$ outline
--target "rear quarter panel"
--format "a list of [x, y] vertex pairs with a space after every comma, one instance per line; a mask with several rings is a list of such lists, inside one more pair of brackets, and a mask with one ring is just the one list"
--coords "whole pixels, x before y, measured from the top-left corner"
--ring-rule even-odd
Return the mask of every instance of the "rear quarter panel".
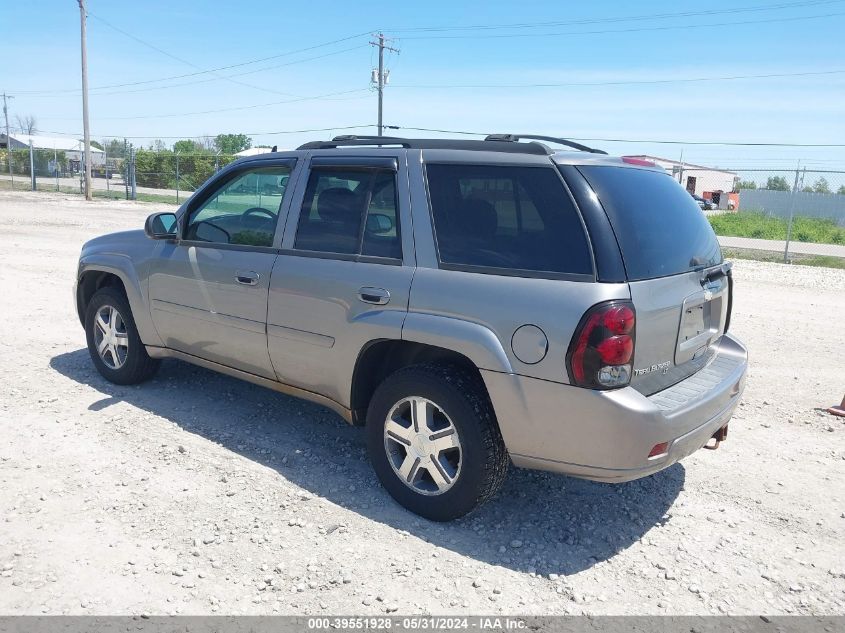
[[[565, 359], [568, 347], [578, 323], [587, 309], [599, 302], [630, 297], [627, 283], [608, 284], [546, 279], [513, 277], [471, 272], [418, 268], [412, 283], [408, 316], [403, 331], [403, 339], [430, 342], [436, 331], [430, 319], [425, 330], [416, 327], [415, 315], [428, 315], [443, 318], [442, 340], [431, 343], [443, 347], [450, 342], [451, 320], [458, 320], [478, 325], [492, 333], [492, 337], [478, 337], [478, 343], [490, 347], [495, 344], [500, 348], [477, 358], [470, 357], [480, 369], [509, 372], [562, 383], [569, 383]], [[534, 364], [523, 363], [514, 353], [511, 343], [514, 333], [519, 327], [530, 324], [541, 328], [549, 341], [545, 358]], [[466, 340], [456, 339], [449, 348], [458, 350], [467, 344]], [[503, 355], [509, 364], [496, 363], [496, 358]]]

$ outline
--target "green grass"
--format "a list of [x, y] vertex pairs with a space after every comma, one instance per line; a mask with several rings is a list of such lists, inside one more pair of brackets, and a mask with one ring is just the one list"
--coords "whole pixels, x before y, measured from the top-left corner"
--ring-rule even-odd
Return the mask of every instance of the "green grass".
[[[775, 240], [786, 240], [788, 220], [769, 216], [761, 212], [740, 212], [708, 216], [708, 218], [717, 235]], [[835, 244], [845, 244], [845, 228], [838, 226], [833, 220], [801, 216], [796, 212], [794, 219], [791, 239], [800, 242]]]
[[[722, 252], [725, 259], [743, 259], [766, 262], [784, 263], [783, 252], [764, 251], [748, 249], [723, 248]], [[791, 264], [819, 267], [845, 269], [845, 258], [828, 256], [806, 255], [790, 253], [789, 259]]]
[[[136, 196], [136, 201], [173, 205], [182, 204], [192, 192], [188, 192], [180, 196], [177, 204], [176, 196], [144, 193], [138, 192]], [[36, 184], [36, 191], [60, 193], [78, 195], [83, 195], [79, 187], [60, 186], [57, 190], [55, 183], [41, 181]], [[123, 186], [116, 186], [109, 191], [97, 189], [93, 189], [93, 197], [99, 199], [126, 200], [125, 190]], [[16, 177], [13, 188], [11, 182], [7, 180], [0, 180], [0, 190], [31, 191], [31, 185], [28, 177]]]

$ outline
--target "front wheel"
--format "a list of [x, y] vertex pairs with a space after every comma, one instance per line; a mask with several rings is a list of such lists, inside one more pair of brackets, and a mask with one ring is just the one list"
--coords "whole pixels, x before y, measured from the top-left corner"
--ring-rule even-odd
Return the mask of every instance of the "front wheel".
[[138, 334], [128, 301], [122, 292], [114, 288], [106, 287], [96, 292], [87, 306], [85, 325], [88, 349], [95, 366], [101, 375], [111, 382], [122, 385], [136, 384], [151, 378], [159, 367], [159, 361], [149, 356]]
[[504, 481], [509, 459], [490, 403], [479, 376], [460, 367], [426, 364], [402, 369], [388, 377], [377, 389], [371, 401], [367, 416], [368, 451], [375, 471], [381, 482], [394, 499], [412, 512], [436, 521], [448, 521], [465, 515], [494, 495]]

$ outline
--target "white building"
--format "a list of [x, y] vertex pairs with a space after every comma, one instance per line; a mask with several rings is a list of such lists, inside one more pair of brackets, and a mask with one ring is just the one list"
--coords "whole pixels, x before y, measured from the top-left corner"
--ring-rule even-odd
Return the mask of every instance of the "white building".
[[680, 161], [646, 155], [639, 155], [633, 157], [650, 161], [665, 169], [692, 194], [710, 199], [710, 193], [723, 193], [732, 192], [738, 177], [735, 172], [697, 165]]
[[240, 157], [249, 157], [271, 152], [271, 148], [267, 147], [251, 147], [253, 148], [246, 149], [236, 153], [235, 156]]
[[[31, 141], [34, 149], [41, 150], [53, 150], [63, 152], [71, 165], [71, 171], [79, 171], [84, 153], [84, 143], [76, 139], [64, 137], [56, 137], [37, 135], [31, 135], [15, 133], [10, 133], [11, 149], [28, 149]], [[92, 166], [102, 165], [105, 161], [105, 153], [101, 150], [91, 146]], [[0, 148], [4, 149], [10, 145], [4, 133], [0, 133]]]

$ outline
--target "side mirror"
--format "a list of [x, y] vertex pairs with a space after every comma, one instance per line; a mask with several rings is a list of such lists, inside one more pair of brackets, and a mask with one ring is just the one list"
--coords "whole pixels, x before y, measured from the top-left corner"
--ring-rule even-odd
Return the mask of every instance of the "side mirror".
[[367, 216], [366, 227], [367, 232], [377, 235], [384, 235], [392, 231], [394, 227], [394, 223], [391, 217], [384, 214], [372, 213]]
[[144, 230], [146, 235], [151, 239], [175, 239], [177, 236], [177, 219], [175, 214], [167, 212], [151, 214], [145, 222]]

